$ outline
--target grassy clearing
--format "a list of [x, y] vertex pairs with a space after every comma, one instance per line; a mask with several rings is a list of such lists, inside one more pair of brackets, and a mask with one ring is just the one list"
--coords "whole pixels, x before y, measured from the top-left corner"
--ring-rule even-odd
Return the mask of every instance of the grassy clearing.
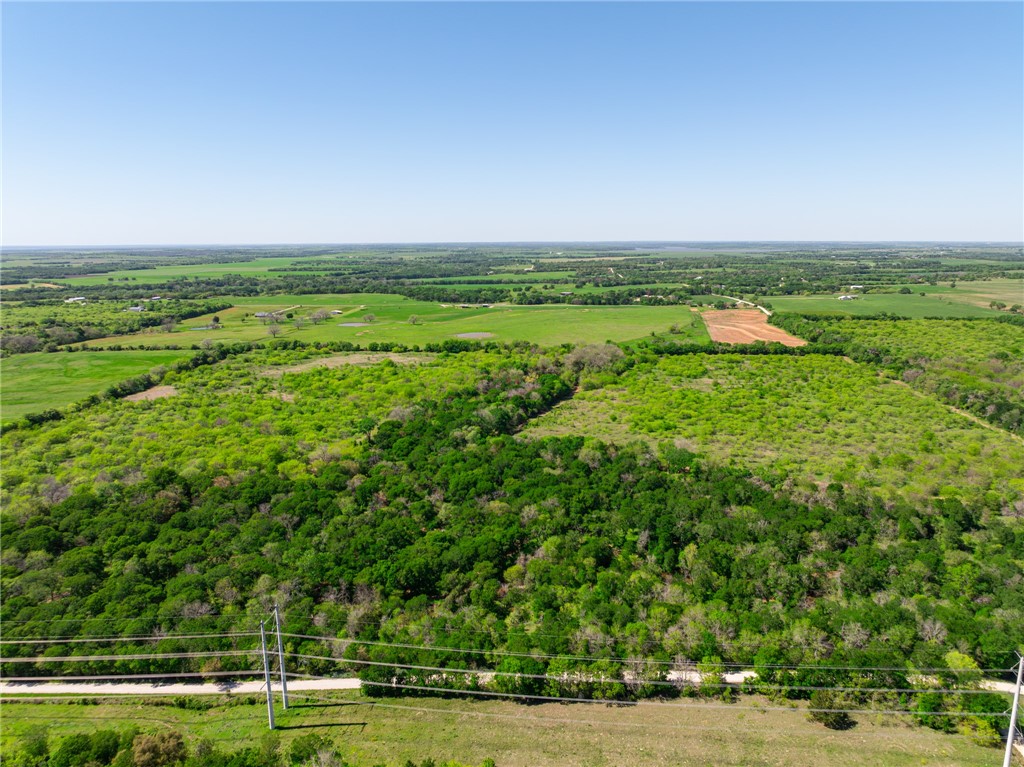
[[[942, 292], [929, 293], [925, 288], [914, 286], [916, 292], [909, 295], [872, 293], [858, 296], [854, 301], [839, 301], [836, 295], [788, 296], [767, 296], [761, 301], [770, 303], [772, 310], [801, 313], [835, 313], [851, 315], [870, 315], [885, 312], [913, 318], [938, 317], [974, 317], [997, 316], [997, 311], [987, 308], [987, 301], [982, 305], [973, 305], [956, 300]], [[925, 291], [924, 297], [918, 294]]]
[[[966, 737], [910, 727], [892, 717], [863, 717], [851, 731], [831, 731], [807, 720], [802, 711], [749, 710], [756, 703], [746, 698], [735, 707], [678, 709], [645, 705], [625, 707], [547, 704], [524, 706], [509, 702], [426, 699], [387, 699], [378, 703], [353, 692], [294, 699], [294, 708], [276, 711], [283, 748], [299, 735], [314, 732], [333, 738], [345, 758], [360, 765], [398, 765], [411, 758], [455, 759], [477, 765], [489, 756], [501, 767], [540, 767], [664, 765], [726, 765], [795, 767], [827, 764], [833, 767], [874, 764], [896, 767], [926, 764], [935, 767], [980, 767], [994, 763], [999, 753], [973, 744]], [[17, 703], [5, 698], [2, 741], [5, 752], [31, 725], [48, 724], [53, 736], [134, 725], [147, 732], [178, 728], [191, 742], [200, 737], [210, 738], [221, 748], [249, 747], [266, 732], [266, 708], [257, 697], [247, 705], [217, 707], [207, 711], [188, 711], [139, 700], [117, 702], [108, 699], [98, 706]]]
[[[396, 342], [411, 345], [438, 342], [468, 334], [487, 333], [483, 338], [502, 342], [527, 341], [541, 345], [637, 340], [653, 332], [666, 333], [672, 325], [680, 325], [680, 338], [696, 341], [709, 340], [700, 318], [687, 307], [542, 305], [538, 306], [497, 305], [483, 308], [419, 301], [400, 296], [369, 294], [345, 294], [337, 295], [259, 297], [248, 299], [227, 298], [236, 306], [217, 313], [223, 326], [216, 330], [205, 330], [213, 315], [187, 320], [171, 333], [156, 329], [139, 335], [95, 339], [86, 345], [106, 348], [114, 344], [193, 345], [205, 340], [226, 342], [269, 338], [269, 327], [253, 315], [259, 312], [292, 312], [293, 318], [282, 322], [280, 336], [305, 341], [348, 341], [364, 345], [375, 342]], [[307, 322], [301, 328], [295, 323], [320, 309], [342, 312], [317, 325]], [[367, 314], [374, 315], [371, 321], [364, 320]], [[412, 317], [418, 318], [418, 324], [410, 323]]]
[[1011, 435], [992, 430], [953, 411], [927, 396], [917, 396], [902, 383], [880, 379], [872, 369], [834, 357], [758, 357], [693, 355], [667, 358], [639, 366], [606, 387], [584, 392], [536, 420], [525, 433], [540, 436], [579, 433], [625, 441], [629, 439], [668, 440], [718, 460], [791, 475], [809, 485], [834, 481], [865, 487], [884, 496], [920, 500], [940, 494], [979, 497], [990, 490], [1003, 499], [1024, 494], [1024, 447]]
[[188, 356], [190, 352], [158, 350], [154, 351], [69, 353], [37, 353], [18, 355], [0, 361], [0, 406], [4, 423], [15, 420], [27, 414], [66, 406], [94, 394], [98, 394], [112, 384]]

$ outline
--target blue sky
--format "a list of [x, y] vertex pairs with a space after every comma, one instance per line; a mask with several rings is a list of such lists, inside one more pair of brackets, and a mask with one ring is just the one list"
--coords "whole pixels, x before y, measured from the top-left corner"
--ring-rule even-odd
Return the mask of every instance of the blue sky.
[[1024, 4], [1018, 3], [288, 3], [3, 3], [3, 242], [8, 245], [605, 240], [1024, 240]]

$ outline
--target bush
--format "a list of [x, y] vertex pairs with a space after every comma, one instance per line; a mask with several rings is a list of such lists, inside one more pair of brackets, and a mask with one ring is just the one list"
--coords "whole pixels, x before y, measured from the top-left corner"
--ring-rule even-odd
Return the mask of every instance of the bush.
[[810, 708], [809, 719], [822, 724], [829, 729], [842, 730], [851, 728], [856, 723], [848, 714], [841, 710], [843, 703], [835, 694], [827, 690], [818, 690], [812, 693], [810, 700]]

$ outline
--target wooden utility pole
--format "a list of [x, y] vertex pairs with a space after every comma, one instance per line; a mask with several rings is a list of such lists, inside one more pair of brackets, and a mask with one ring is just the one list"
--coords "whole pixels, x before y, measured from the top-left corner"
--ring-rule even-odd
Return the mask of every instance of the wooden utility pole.
[[285, 662], [282, 639], [279, 611], [278, 605], [274, 604], [274, 616], [277, 639], [277, 645], [279, 664], [280, 678], [282, 689], [283, 708], [287, 711], [288, 705], [288, 698]]
[[264, 621], [260, 621], [260, 626], [261, 648], [265, 679], [266, 693], [269, 725], [269, 729], [274, 730], [275, 726], [271, 682], [271, 677], [269, 660], [267, 650]]
[[1005, 751], [1003, 763], [1003, 767], [1010, 767], [1016, 732], [1016, 726], [1022, 683], [1022, 677], [1024, 677], [1024, 656], [1019, 656], [1016, 685], [1010, 717]]

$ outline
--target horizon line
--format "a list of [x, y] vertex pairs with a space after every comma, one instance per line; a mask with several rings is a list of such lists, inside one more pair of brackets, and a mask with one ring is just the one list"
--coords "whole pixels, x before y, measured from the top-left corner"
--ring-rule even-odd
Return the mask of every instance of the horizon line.
[[0, 253], [23, 250], [146, 249], [173, 248], [237, 248], [362, 247], [375, 248], [401, 246], [528, 246], [549, 245], [553, 246], [608, 245], [654, 246], [675, 245], [687, 246], [700, 245], [888, 245], [915, 246], [958, 245], [1024, 247], [1024, 240], [987, 240], [919, 239], [911, 240], [889, 239], [842, 239], [832, 240], [810, 239], [758, 239], [654, 240], [636, 239], [598, 240], [579, 239], [575, 240], [425, 240], [349, 242], [335, 241], [307, 242], [226, 242], [87, 244], [0, 245]]

